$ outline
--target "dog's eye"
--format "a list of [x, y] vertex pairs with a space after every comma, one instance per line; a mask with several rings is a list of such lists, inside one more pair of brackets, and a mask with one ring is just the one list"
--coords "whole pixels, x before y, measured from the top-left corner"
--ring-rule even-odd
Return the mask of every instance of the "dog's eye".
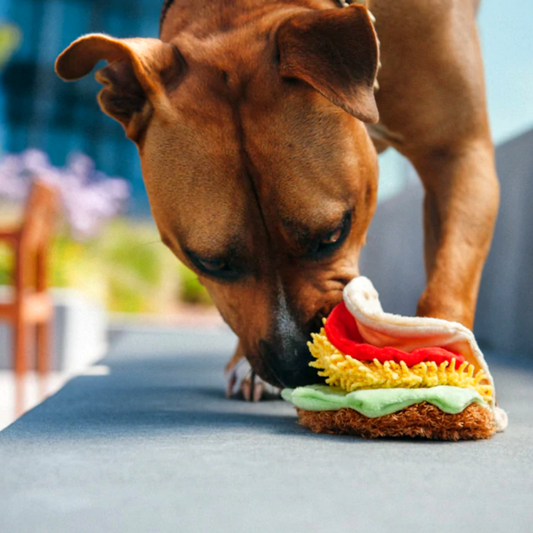
[[342, 245], [349, 233], [351, 228], [351, 213], [347, 211], [340, 225], [332, 231], [321, 236], [319, 240], [315, 241], [316, 243], [310, 253], [310, 257], [315, 260], [325, 259], [334, 253]]
[[238, 267], [232, 259], [224, 260], [226, 259], [210, 259], [202, 258], [188, 250], [188, 254], [192, 262], [196, 267], [200, 271], [205, 275], [215, 277], [219, 279], [230, 280], [236, 279], [243, 274], [242, 269]]
[[231, 281], [246, 275], [245, 263], [235, 251], [231, 249], [227, 249], [225, 255], [219, 254], [209, 257], [201, 256], [191, 250], [184, 250], [191, 262], [200, 274], [223, 280]]
[[322, 239], [320, 243], [321, 245], [328, 244], [332, 244], [338, 242], [341, 237], [343, 232], [343, 229], [344, 228], [340, 227], [335, 230], [323, 238]]
[[219, 260], [211, 260], [197, 259], [198, 263], [203, 267], [203, 269], [209, 272], [214, 272], [212, 273], [223, 271], [228, 269], [228, 266], [226, 262]]

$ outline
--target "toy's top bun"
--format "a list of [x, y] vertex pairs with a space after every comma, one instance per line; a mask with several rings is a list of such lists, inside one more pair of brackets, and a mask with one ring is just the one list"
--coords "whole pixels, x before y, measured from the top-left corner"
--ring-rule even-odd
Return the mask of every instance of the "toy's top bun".
[[360, 334], [366, 343], [379, 347], [393, 347], [409, 352], [418, 348], [431, 347], [442, 347], [463, 355], [466, 361], [474, 366], [476, 370], [483, 369], [493, 390], [492, 406], [495, 418], [499, 430], [503, 430], [507, 424], [507, 418], [504, 411], [495, 406], [495, 395], [494, 382], [487, 364], [471, 330], [459, 323], [436, 318], [422, 317], [407, 317], [384, 312], [379, 301], [379, 296], [371, 281], [367, 277], [360, 276], [352, 280], [344, 289], [344, 303], [356, 321]]

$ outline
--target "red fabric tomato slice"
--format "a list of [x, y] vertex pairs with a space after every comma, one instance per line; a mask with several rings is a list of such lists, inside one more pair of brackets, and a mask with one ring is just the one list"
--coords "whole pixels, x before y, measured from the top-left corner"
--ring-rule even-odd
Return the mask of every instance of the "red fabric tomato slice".
[[345, 354], [362, 361], [372, 361], [376, 359], [382, 363], [389, 361], [399, 362], [404, 361], [408, 368], [419, 363], [432, 361], [439, 365], [446, 361], [450, 363], [455, 357], [457, 367], [465, 361], [464, 357], [444, 348], [436, 347], [419, 348], [409, 353], [399, 349], [391, 347], [381, 348], [365, 343], [358, 329], [356, 321], [347, 308], [344, 302], [340, 302], [332, 311], [327, 319], [325, 326], [326, 336], [333, 346]]

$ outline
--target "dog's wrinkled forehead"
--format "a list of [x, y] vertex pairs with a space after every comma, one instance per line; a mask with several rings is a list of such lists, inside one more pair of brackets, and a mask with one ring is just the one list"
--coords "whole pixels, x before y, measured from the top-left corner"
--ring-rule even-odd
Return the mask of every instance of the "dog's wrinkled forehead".
[[[311, 221], [318, 207], [325, 212], [330, 204], [334, 217], [346, 209], [364, 164], [366, 142], [362, 123], [309, 85], [295, 77], [280, 75], [280, 43], [267, 31], [261, 34], [245, 28], [206, 40], [176, 39], [174, 43], [183, 55], [188, 69], [181, 82], [169, 95], [172, 113], [154, 114], [143, 151], [147, 185], [159, 211], [171, 212], [176, 225], [181, 217], [187, 224], [201, 217], [205, 224], [213, 223], [215, 228], [229, 228], [236, 233], [249, 226], [254, 210], [275, 211], [274, 216], [283, 217], [284, 211], [293, 218], [300, 213]], [[213, 202], [208, 214], [197, 203]], [[185, 204], [178, 215], [176, 206]], [[231, 217], [226, 213], [231, 205]]]
[[183, 246], [187, 248], [193, 245], [200, 251], [211, 250], [210, 255], [228, 246], [232, 242], [243, 239], [243, 230], [249, 222], [254, 201], [252, 189], [243, 154], [238, 121], [229, 102], [191, 76], [175, 95], [180, 105], [173, 106], [171, 114], [154, 114], [142, 147], [142, 165], [145, 182], [156, 221], [165, 238], [172, 239], [179, 237]]
[[[155, 109], [141, 147], [143, 172], [153, 211], [160, 228], [168, 239], [181, 238], [180, 246], [186, 248], [193, 242], [196, 249], [211, 255], [242, 239], [256, 214], [256, 203], [248, 158], [244, 146], [245, 135], [240, 114], [240, 104], [260, 61], [267, 54], [264, 40], [240, 30], [208, 40], [197, 40], [189, 36], [175, 41], [186, 64], [186, 72], [179, 84], [168, 93], [168, 106], [163, 110]], [[236, 54], [235, 50], [244, 48], [243, 54]]]

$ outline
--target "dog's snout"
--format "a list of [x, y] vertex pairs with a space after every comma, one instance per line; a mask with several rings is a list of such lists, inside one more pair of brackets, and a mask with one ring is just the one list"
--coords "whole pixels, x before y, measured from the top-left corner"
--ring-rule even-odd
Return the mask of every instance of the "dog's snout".
[[299, 338], [297, 339], [284, 339], [283, 342], [269, 342], [261, 341], [259, 350], [261, 362], [265, 369], [270, 381], [277, 386], [292, 388], [317, 383], [324, 381], [317, 375], [317, 370], [309, 366], [312, 358], [307, 345], [307, 339]]
[[311, 319], [302, 322], [299, 313], [290, 308], [286, 296], [282, 290], [278, 295], [275, 317], [270, 330], [270, 335], [259, 342], [257, 353], [259, 365], [261, 369], [260, 373], [264, 379], [278, 386], [291, 388], [323, 382], [315, 368], [308, 366], [313, 359], [307, 344], [311, 339], [311, 332], [319, 332], [323, 324], [323, 319], [326, 315], [322, 310], [316, 311]]

